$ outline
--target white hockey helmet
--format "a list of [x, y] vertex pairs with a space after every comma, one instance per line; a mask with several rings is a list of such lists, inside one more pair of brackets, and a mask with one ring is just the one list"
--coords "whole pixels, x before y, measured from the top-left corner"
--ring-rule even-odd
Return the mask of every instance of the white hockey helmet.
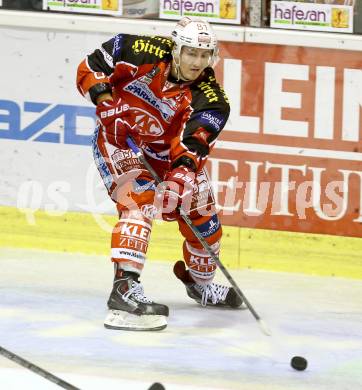
[[179, 62], [180, 55], [182, 47], [183, 46], [205, 49], [210, 49], [212, 52], [210, 59], [209, 67], [215, 65], [218, 55], [217, 38], [210, 24], [205, 20], [198, 18], [183, 17], [178, 22], [171, 35], [174, 42], [173, 54], [176, 58], [176, 62]]

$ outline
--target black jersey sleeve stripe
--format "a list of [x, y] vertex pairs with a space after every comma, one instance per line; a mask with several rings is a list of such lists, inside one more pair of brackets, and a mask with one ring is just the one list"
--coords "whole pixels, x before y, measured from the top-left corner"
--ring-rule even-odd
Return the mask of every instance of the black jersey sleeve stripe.
[[100, 49], [96, 49], [92, 54], [88, 55], [87, 59], [90, 69], [95, 72], [102, 72], [108, 76], [109, 76], [113, 73], [115, 64], [115, 59], [113, 55], [115, 41], [117, 36], [103, 43]]
[[113, 73], [113, 69], [109, 66], [104, 58], [103, 54], [101, 50], [98, 49], [88, 56], [87, 61], [88, 59], [88, 64], [91, 70], [95, 72], [102, 72], [108, 76], [109, 76]]

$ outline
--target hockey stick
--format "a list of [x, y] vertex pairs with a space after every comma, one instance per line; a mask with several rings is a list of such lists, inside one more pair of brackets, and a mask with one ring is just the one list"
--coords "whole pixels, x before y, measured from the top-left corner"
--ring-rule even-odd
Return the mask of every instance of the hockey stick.
[[[256, 320], [258, 322], [263, 333], [270, 336], [271, 334], [268, 328], [265, 323], [258, 314], [240, 289], [228, 271], [222, 263], [219, 258], [214, 252], [210, 246], [198, 230], [194, 225], [189, 217], [185, 211], [180, 207], [178, 209], [181, 217], [188, 226], [205, 250], [215, 262], [221, 270], [238, 295], [243, 301]], [[139, 160], [145, 167], [149, 172], [157, 184], [161, 184], [162, 181], [156, 172], [146, 159], [141, 151], [129, 135], [126, 140], [127, 143], [130, 148], [135, 154]]]
[[72, 385], [56, 376], [34, 364], [28, 361], [8, 350], [0, 346], [0, 354], [12, 361], [22, 366], [39, 375], [52, 382], [65, 389], [70, 390], [81, 390], [81, 389]]

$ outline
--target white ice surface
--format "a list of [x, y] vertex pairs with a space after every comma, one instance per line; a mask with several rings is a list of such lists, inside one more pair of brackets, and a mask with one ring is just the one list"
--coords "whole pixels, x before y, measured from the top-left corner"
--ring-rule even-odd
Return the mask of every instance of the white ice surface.
[[[112, 283], [112, 267], [107, 258], [102, 257], [2, 249], [0, 255], [0, 345], [82, 389], [116, 389], [145, 390], [155, 382], [162, 382], [167, 390], [216, 389], [312, 389], [347, 390], [362, 389], [362, 281], [291, 274], [245, 270], [230, 271], [254, 307], [272, 331], [272, 337], [265, 336], [248, 310], [226, 310], [211, 308], [204, 309], [188, 298], [181, 283], [173, 276], [171, 264], [147, 262], [142, 278], [146, 295], [171, 307], [168, 328], [160, 332], [125, 332], [104, 329], [105, 305]], [[60, 387], [0, 356], [0, 389], [55, 389]], [[308, 358], [308, 369], [298, 373], [288, 364], [294, 354]]]

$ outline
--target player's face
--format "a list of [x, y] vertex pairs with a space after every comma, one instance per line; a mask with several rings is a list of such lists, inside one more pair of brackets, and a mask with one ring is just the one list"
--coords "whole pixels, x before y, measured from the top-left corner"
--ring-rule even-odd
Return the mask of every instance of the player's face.
[[181, 50], [180, 59], [180, 71], [183, 79], [191, 81], [197, 79], [205, 68], [209, 65], [212, 54], [212, 50], [183, 46]]

